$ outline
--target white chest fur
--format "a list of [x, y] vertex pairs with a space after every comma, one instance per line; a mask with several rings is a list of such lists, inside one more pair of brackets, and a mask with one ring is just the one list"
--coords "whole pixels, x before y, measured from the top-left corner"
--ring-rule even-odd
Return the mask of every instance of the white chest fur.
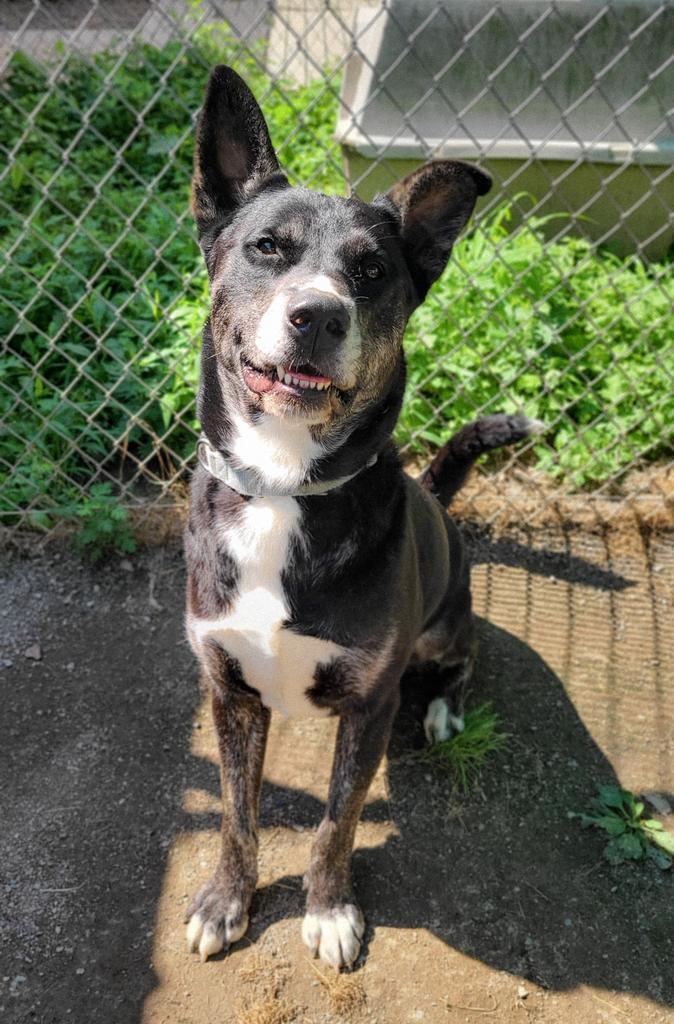
[[253, 424], [234, 412], [230, 412], [233, 432], [228, 441], [228, 448], [244, 467], [256, 470], [267, 483], [290, 488], [303, 483], [313, 460], [325, 453], [320, 445], [312, 439], [308, 425], [302, 421], [285, 420], [263, 415]]
[[239, 570], [238, 592], [229, 613], [218, 620], [190, 619], [188, 626], [191, 640], [196, 650], [205, 639], [215, 640], [239, 662], [246, 682], [259, 691], [266, 705], [292, 717], [322, 713], [304, 694], [313, 683], [316, 665], [328, 663], [344, 651], [339, 645], [313, 637], [300, 635], [285, 627], [290, 615], [280, 576], [292, 557], [292, 546], [300, 515], [299, 505], [292, 497], [257, 498], [248, 503], [238, 523], [227, 531], [227, 544]]

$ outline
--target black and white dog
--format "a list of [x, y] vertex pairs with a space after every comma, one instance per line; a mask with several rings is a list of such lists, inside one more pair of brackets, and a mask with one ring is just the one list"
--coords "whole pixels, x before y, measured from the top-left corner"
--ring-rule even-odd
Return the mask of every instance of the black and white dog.
[[468, 425], [441, 450], [420, 485], [405, 475], [390, 437], [401, 407], [405, 377], [402, 335], [408, 318], [445, 266], [455, 239], [491, 180], [476, 167], [452, 161], [428, 163], [371, 204], [291, 188], [280, 169], [261, 110], [243, 80], [223, 65], [213, 71], [198, 126], [192, 205], [211, 284], [211, 313], [204, 330], [198, 410], [203, 430], [186, 534], [188, 634], [211, 693], [222, 766], [222, 848], [215, 874], [194, 898], [188, 913], [188, 944], [204, 960], [243, 936], [257, 876], [257, 808], [271, 708], [288, 715], [339, 715], [339, 724], [326, 812], [316, 837], [306, 878], [307, 906], [301, 934], [311, 950], [338, 968], [356, 959], [365, 925], [351, 885], [350, 862], [355, 829], [368, 788], [385, 749], [399, 701], [400, 679], [410, 661], [431, 661], [441, 667], [444, 689], [429, 707], [424, 724], [429, 741], [441, 740], [462, 727], [462, 700], [474, 657], [468, 570], [458, 531], [443, 510], [480, 452], [527, 437], [533, 424], [523, 417], [492, 416]]

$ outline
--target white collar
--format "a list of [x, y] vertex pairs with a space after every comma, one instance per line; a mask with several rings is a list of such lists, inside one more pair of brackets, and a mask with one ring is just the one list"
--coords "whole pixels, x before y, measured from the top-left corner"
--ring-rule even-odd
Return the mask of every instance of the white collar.
[[202, 434], [197, 441], [197, 457], [199, 462], [211, 475], [242, 495], [250, 497], [295, 497], [324, 495], [341, 486], [358, 475], [361, 471], [374, 465], [377, 461], [377, 453], [370, 457], [366, 463], [353, 473], [331, 480], [306, 483], [287, 488], [280, 485], [265, 485], [261, 483], [259, 474], [253, 470], [236, 468], [218, 451], [211, 444], [206, 436]]

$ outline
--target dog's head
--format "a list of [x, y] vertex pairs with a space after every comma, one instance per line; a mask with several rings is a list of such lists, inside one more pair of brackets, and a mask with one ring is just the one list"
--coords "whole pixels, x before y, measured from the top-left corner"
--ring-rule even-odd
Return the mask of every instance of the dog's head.
[[444, 268], [457, 235], [469, 219], [477, 197], [490, 189], [490, 178], [469, 164], [441, 160], [418, 169], [385, 195], [368, 204], [356, 198], [340, 198], [291, 187], [280, 169], [262, 112], [244, 81], [232, 70], [221, 65], [212, 72], [198, 125], [192, 204], [211, 285], [211, 316], [205, 339], [199, 412], [205, 428], [220, 415], [212, 406], [219, 403], [252, 422], [261, 415], [304, 422], [316, 438], [348, 434], [368, 409], [380, 407], [394, 387], [401, 392], [404, 369], [402, 339], [406, 321]]

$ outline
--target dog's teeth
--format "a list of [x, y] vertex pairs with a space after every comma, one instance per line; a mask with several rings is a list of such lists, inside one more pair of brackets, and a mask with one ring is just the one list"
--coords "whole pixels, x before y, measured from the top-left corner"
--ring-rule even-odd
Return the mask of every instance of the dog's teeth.
[[279, 380], [286, 384], [305, 389], [325, 390], [330, 387], [332, 381], [321, 382], [314, 380], [309, 380], [301, 379], [289, 373], [283, 365], [279, 364], [276, 369]]

